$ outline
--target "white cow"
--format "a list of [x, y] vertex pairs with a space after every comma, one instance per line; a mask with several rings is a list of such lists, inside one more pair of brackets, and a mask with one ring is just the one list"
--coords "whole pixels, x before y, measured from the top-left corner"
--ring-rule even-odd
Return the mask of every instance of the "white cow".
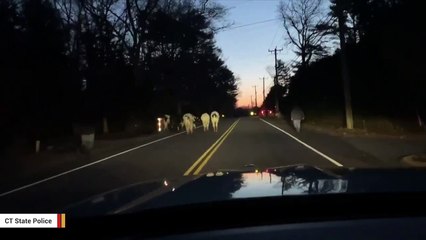
[[203, 125], [204, 131], [208, 131], [209, 130], [210, 118], [209, 114], [207, 113], [203, 113], [201, 116], [201, 120]]
[[188, 113], [187, 113], [183, 115], [182, 120], [183, 118], [183, 123], [185, 127], [187, 135], [188, 134], [192, 134], [195, 127], [195, 122], [194, 124], [195, 118], [192, 114]]
[[217, 111], [213, 111], [210, 115], [211, 120], [214, 132], [217, 132], [218, 130], [219, 117], [220, 117], [219, 113]]
[[166, 114], [164, 120], [164, 130], [168, 130], [169, 129], [170, 121], [170, 115]]

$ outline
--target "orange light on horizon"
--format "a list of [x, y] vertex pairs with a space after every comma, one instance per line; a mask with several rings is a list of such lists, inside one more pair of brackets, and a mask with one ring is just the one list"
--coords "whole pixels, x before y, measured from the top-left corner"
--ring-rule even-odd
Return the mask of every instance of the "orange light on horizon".
[[[239, 97], [237, 100], [237, 107], [250, 107], [251, 105], [251, 101], [250, 96], [245, 96], [247, 97]], [[258, 107], [260, 107], [263, 103], [263, 101], [261, 100], [259, 101], [258, 99]]]

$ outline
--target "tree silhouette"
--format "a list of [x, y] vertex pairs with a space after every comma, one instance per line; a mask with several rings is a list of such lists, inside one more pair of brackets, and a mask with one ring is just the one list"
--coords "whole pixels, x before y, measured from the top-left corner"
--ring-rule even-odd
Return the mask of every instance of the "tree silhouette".
[[19, 64], [22, 72], [19, 78], [21, 82], [21, 95], [19, 99], [22, 104], [20, 109], [24, 110], [22, 116], [25, 121], [21, 123], [30, 129], [32, 137], [39, 138], [45, 138], [48, 133], [52, 133], [56, 131], [60, 124], [63, 111], [61, 104], [62, 95], [64, 90], [67, 60], [65, 54], [65, 44], [66, 34], [60, 23], [60, 18], [57, 11], [49, 1], [37, 0], [33, 1], [24, 1], [22, 6], [21, 19], [21, 24], [16, 26], [22, 27], [22, 43], [18, 48], [23, 48], [23, 55], [18, 64]]
[[[341, 38], [346, 41], [346, 55], [348, 67], [350, 71], [352, 100], [355, 118], [358, 118], [358, 124], [355, 120], [355, 127], [361, 127], [359, 118], [379, 117], [383, 119], [389, 119], [395, 127], [399, 126], [405, 129], [416, 129], [425, 117], [426, 99], [424, 92], [426, 88], [425, 81], [422, 81], [424, 74], [420, 62], [416, 60], [425, 47], [418, 31], [422, 28], [420, 7], [418, 2], [402, 0], [390, 1], [370, 1], [340, 0], [340, 10], [336, 6], [336, 0], [331, 1], [329, 14], [332, 20], [327, 24], [316, 26], [325, 34], [337, 35], [339, 28], [337, 19], [340, 11], [343, 24], [339, 24], [344, 27]], [[290, 94], [288, 102], [292, 99], [296, 99], [302, 103], [303, 107], [327, 114], [333, 112], [341, 112], [344, 102], [342, 81], [340, 74], [341, 65], [339, 61], [342, 51], [338, 48], [332, 56], [327, 56], [320, 58], [313, 62], [303, 72], [298, 70], [291, 79]]]
[[195, 114], [215, 110], [230, 113], [234, 110], [237, 92], [236, 79], [220, 57], [220, 51], [215, 44], [214, 35], [220, 26], [225, 10], [221, 5], [209, 1], [125, 0], [54, 0], [5, 0], [0, 2], [0, 29], [3, 34], [0, 40], [1, 97], [0, 110], [3, 117], [0, 124], [5, 141], [11, 143], [17, 134], [28, 143], [36, 139], [52, 141], [57, 137], [71, 136], [73, 125], [88, 125], [100, 132], [103, 121], [111, 131], [122, 131], [132, 121], [141, 120], [148, 131], [153, 131], [156, 117], [166, 113], [178, 115], [185, 111], [191, 111]]
[[329, 19], [322, 9], [323, 0], [290, 0], [285, 3], [281, 0], [279, 7], [279, 13], [282, 20], [285, 31], [290, 43], [295, 47], [294, 53], [301, 57], [301, 61], [300, 65], [303, 70], [315, 56], [320, 56], [325, 52], [324, 43], [325, 33], [317, 27], [328, 23]]

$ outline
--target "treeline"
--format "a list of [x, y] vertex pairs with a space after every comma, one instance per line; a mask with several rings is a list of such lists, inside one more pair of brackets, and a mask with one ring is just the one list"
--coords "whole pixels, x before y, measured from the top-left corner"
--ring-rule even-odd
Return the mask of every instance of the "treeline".
[[134, 121], [149, 121], [165, 113], [176, 115], [189, 111], [197, 114], [203, 111], [216, 110], [230, 114], [235, 107], [237, 93], [236, 78], [220, 57], [221, 51], [215, 46], [214, 33], [219, 27], [225, 13], [224, 7], [208, 1], [194, 0], [1, 0], [0, 5], [0, 77], [1, 81], [0, 124], [3, 146], [17, 141], [30, 142], [36, 139], [48, 139], [72, 134], [73, 126], [80, 125], [96, 127], [98, 131], [106, 120], [110, 131], [125, 129], [128, 123]]
[[[422, 3], [418, 1], [402, 0], [385, 1], [377, 0], [333, 0], [327, 13], [328, 19], [327, 24], [315, 25], [316, 29], [329, 39], [322, 44], [326, 47], [339, 40], [338, 35], [339, 31], [337, 7], [341, 7], [345, 24], [342, 25], [346, 47], [346, 57], [351, 84], [352, 102], [355, 119], [371, 116], [387, 118], [398, 124], [417, 126], [426, 118], [426, 89], [425, 72], [423, 68], [423, 56], [425, 45], [422, 39], [423, 24], [422, 17]], [[286, 87], [290, 88], [289, 97], [281, 98], [281, 107], [283, 112], [288, 112], [293, 104], [299, 104], [309, 111], [323, 115], [336, 114], [342, 116], [342, 126], [344, 126], [344, 103], [341, 58], [341, 52], [339, 47], [333, 54], [319, 57], [304, 68], [299, 65], [288, 86], [280, 87], [280, 93], [285, 92]], [[361, 127], [360, 122], [355, 121], [355, 127]], [[271, 96], [268, 105], [272, 104]]]

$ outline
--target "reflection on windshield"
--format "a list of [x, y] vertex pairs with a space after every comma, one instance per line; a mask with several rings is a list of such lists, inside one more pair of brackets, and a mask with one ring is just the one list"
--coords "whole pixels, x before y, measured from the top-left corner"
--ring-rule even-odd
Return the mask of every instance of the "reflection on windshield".
[[254, 192], [260, 196], [274, 196], [281, 195], [281, 180], [279, 176], [272, 174], [262, 172], [260, 173], [246, 173], [241, 176], [243, 181], [242, 187], [233, 193], [232, 194], [232, 198], [243, 198], [252, 197]]
[[294, 173], [290, 173], [286, 175], [279, 176], [272, 173], [262, 172], [260, 173], [246, 173], [241, 176], [243, 182], [242, 187], [233, 193], [232, 194], [232, 198], [242, 198], [253, 197], [253, 193], [256, 193], [256, 196], [269, 196], [292, 195], [323, 193], [341, 193], [347, 191], [347, 181], [342, 179], [316, 179], [310, 180], [306, 178], [298, 176]]

